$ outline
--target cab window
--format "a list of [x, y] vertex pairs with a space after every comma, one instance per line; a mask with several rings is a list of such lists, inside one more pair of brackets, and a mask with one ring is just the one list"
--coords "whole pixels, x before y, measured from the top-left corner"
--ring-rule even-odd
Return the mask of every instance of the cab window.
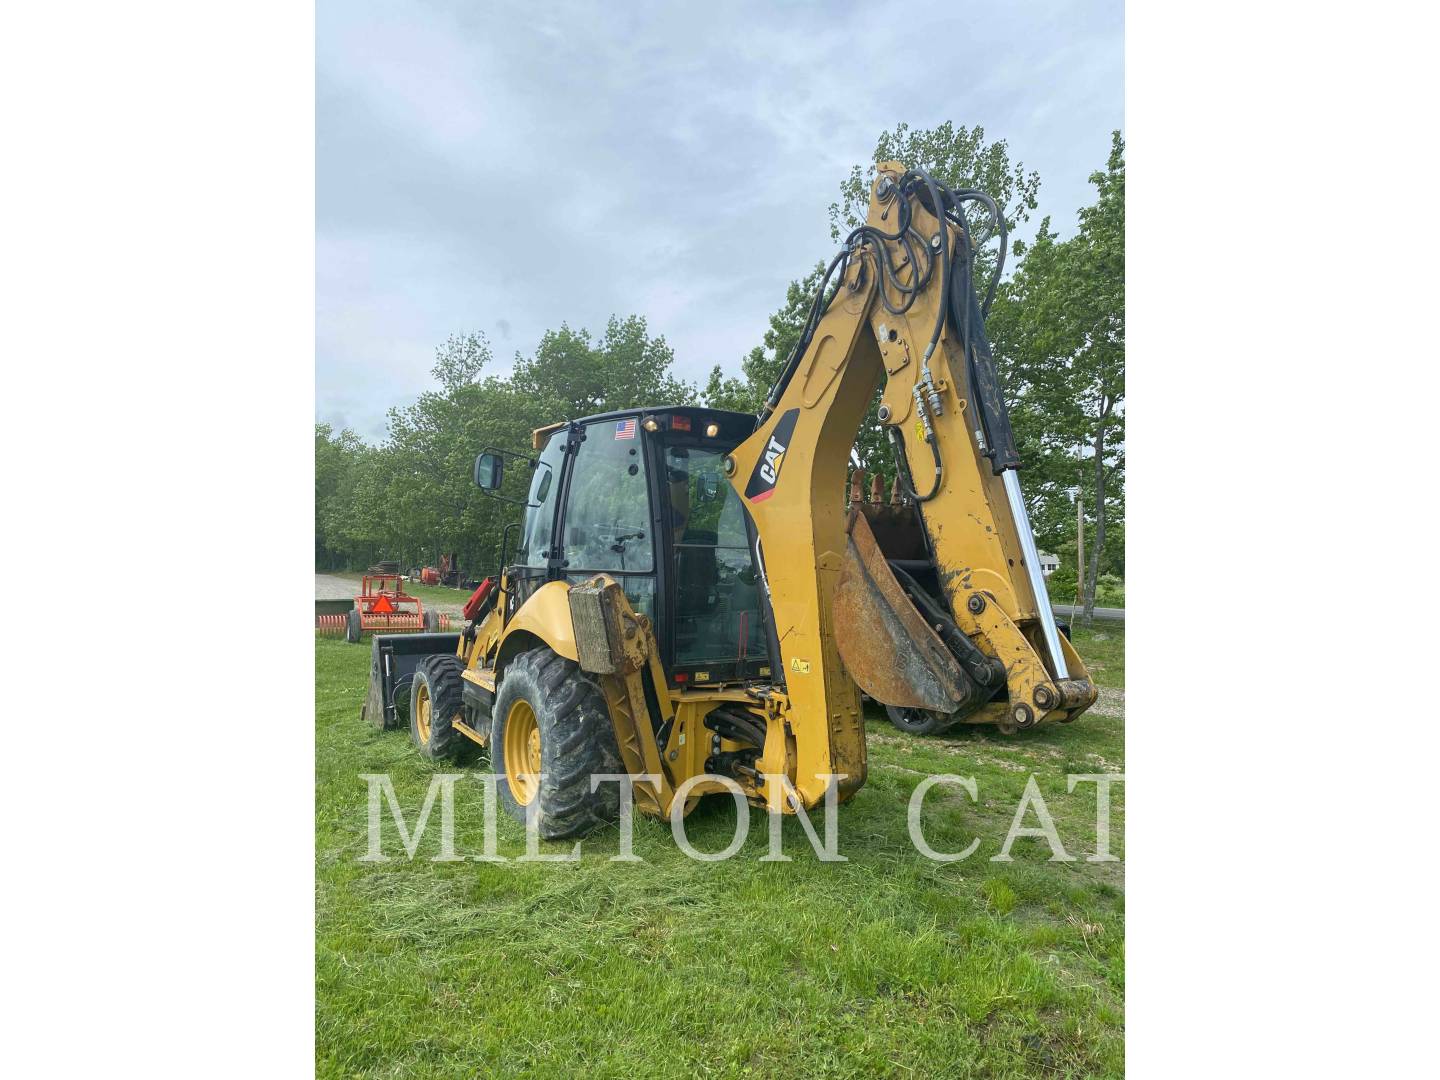
[[680, 665], [758, 659], [766, 654], [759, 588], [748, 540], [743, 508], [722, 467], [723, 452], [696, 447], [669, 447], [666, 451], [666, 469], [674, 539], [675, 615], [675, 664]]
[[572, 469], [564, 527], [564, 555], [567, 575], [586, 572], [647, 573], [654, 570], [654, 547], [645, 462], [635, 419], [601, 422], [588, 425]]

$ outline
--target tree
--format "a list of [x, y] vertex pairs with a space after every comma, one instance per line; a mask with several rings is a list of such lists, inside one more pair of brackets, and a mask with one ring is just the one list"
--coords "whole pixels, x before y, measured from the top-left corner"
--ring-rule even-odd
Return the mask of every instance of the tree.
[[[461, 565], [474, 573], [495, 568], [504, 526], [519, 516], [518, 507], [483, 495], [471, 482], [474, 457], [488, 447], [530, 454], [532, 430], [560, 421], [612, 410], [695, 399], [696, 388], [672, 376], [673, 352], [662, 336], [650, 334], [643, 317], [611, 318], [600, 338], [566, 326], [546, 333], [532, 356], [517, 355], [510, 375], [485, 374], [493, 360], [490, 345], [482, 333], [450, 337], [437, 351], [432, 373], [437, 385], [407, 406], [390, 409], [388, 439], [379, 447], [368, 446], [348, 431], [335, 435], [327, 425], [316, 425], [316, 499], [317, 565], [365, 565], [380, 558], [397, 558], [409, 565], [429, 563], [445, 552], [458, 553]], [[504, 494], [522, 498], [529, 479], [524, 467], [511, 469]]]
[[363, 559], [368, 537], [357, 534], [357, 521], [353, 511], [357, 490], [365, 483], [366, 473], [375, 466], [375, 451], [348, 429], [335, 433], [329, 424], [317, 424], [315, 431], [315, 492], [316, 566], [332, 570]]
[[997, 354], [1008, 394], [1015, 400], [1012, 417], [1027, 475], [1027, 497], [1033, 502], [1038, 536], [1053, 545], [1073, 531], [1073, 495], [1082, 492], [1093, 523], [1087, 542], [1088, 563], [1084, 591], [1085, 618], [1092, 618], [1097, 584], [1103, 571], [1114, 566], [1105, 553], [1108, 523], [1123, 519], [1124, 423], [1124, 143], [1119, 131], [1114, 133], [1106, 168], [1089, 177], [1097, 189], [1096, 202], [1080, 211], [1078, 235], [1061, 243], [1045, 218], [1016, 275], [1003, 286], [992, 317]]
[[452, 336], [436, 351], [436, 361], [431, 373], [446, 391], [456, 391], [475, 382], [484, 368], [494, 360], [487, 336], [482, 333], [471, 333], [460, 336]]
[[730, 376], [725, 376], [720, 365], [716, 364], [712, 369], [705, 387], [701, 391], [701, 399], [705, 407], [740, 412], [757, 412], [761, 403], [756, 401], [753, 388], [746, 380]]
[[544, 335], [532, 359], [517, 357], [511, 382], [515, 389], [549, 404], [555, 419], [572, 418], [625, 408], [693, 399], [695, 388], [670, 374], [674, 352], [662, 336], [650, 336], [645, 318], [632, 316], [622, 320], [612, 316], [598, 342], [585, 330], [575, 331], [565, 325]]

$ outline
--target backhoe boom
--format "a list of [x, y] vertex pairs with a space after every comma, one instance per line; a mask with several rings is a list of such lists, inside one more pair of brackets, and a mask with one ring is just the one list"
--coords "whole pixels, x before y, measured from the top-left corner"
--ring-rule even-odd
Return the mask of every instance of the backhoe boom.
[[[1005, 732], [1077, 716], [1096, 699], [1084, 665], [1055, 626], [1017, 476], [1018, 457], [983, 324], [984, 308], [972, 280], [975, 250], [965, 206], [987, 204], [1005, 241], [995, 204], [976, 192], [948, 192], [922, 172], [892, 162], [880, 165], [867, 218], [833, 264], [800, 342], [768, 399], [757, 429], [729, 458], [730, 479], [756, 523], [757, 555], [779, 645], [787, 725], [772, 725], [759, 765], [764, 772], [789, 772], [807, 806], [823, 795], [826, 773], [848, 773], [841, 796], [864, 783], [865, 753], [859, 690], [895, 709], [923, 709], [957, 721], [998, 723]], [[907, 498], [900, 507], [844, 504], [850, 449], [877, 387], [882, 391], [878, 415], [899, 455]]]

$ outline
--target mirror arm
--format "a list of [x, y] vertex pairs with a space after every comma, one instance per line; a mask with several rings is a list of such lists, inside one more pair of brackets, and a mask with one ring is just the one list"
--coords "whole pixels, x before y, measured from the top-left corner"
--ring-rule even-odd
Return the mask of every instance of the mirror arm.
[[525, 499], [514, 498], [500, 495], [493, 491], [483, 488], [479, 488], [480, 492], [484, 497], [507, 503], [524, 507], [529, 509], [539, 505], [530, 503]]
[[484, 446], [481, 453], [492, 453], [504, 459], [519, 460], [526, 461], [533, 469], [538, 463], [538, 459], [529, 455], [492, 446]]
[[[492, 446], [484, 446], [479, 456], [492, 455], [499, 459], [503, 469], [503, 464], [506, 459], [523, 461], [527, 463], [532, 470], [542, 463], [539, 459], [522, 453]], [[477, 482], [477, 486], [484, 496], [500, 501], [523, 506], [527, 508], [531, 506], [526, 499], [520, 499], [499, 495], [496, 490], [487, 488]]]

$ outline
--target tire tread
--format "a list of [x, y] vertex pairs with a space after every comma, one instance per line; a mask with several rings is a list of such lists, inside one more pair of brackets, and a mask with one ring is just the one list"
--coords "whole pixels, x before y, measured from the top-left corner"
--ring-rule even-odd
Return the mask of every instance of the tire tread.
[[[503, 723], [513, 698], [523, 696], [534, 708], [540, 728], [543, 780], [538, 796], [539, 836], [548, 840], [570, 839], [617, 820], [620, 796], [615, 783], [606, 783], [590, 791], [591, 774], [612, 774], [624, 772], [605, 700], [595, 680], [579, 670], [578, 665], [547, 648], [536, 648], [517, 656], [506, 669], [494, 711], [491, 743], [493, 770], [503, 776]], [[513, 816], [524, 820], [524, 808], [515, 803], [502, 780], [502, 801]]]
[[[436, 760], [450, 760], [458, 757], [468, 741], [453, 728], [452, 722], [464, 707], [462, 667], [459, 657], [448, 654], [438, 654], [425, 658], [416, 669], [411, 688], [410, 724], [412, 740], [426, 757]], [[429, 744], [422, 744], [418, 737], [414, 699], [422, 680], [429, 686], [431, 701], [431, 730]]]

